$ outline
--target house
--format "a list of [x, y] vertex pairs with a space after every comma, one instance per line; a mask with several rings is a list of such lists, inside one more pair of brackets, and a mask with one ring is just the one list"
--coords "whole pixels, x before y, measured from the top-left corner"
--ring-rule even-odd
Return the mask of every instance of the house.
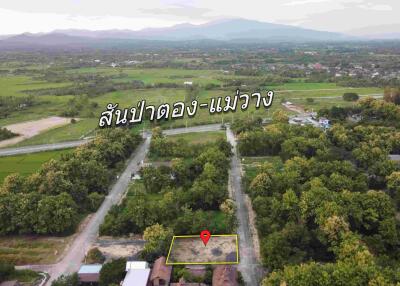
[[152, 286], [154, 286], [169, 285], [170, 279], [171, 279], [172, 267], [166, 265], [166, 258], [164, 257], [159, 257], [155, 262], [151, 273], [150, 280]]
[[195, 282], [188, 283], [183, 279], [185, 278], [180, 278], [179, 282], [177, 283], [171, 283], [168, 285], [173, 286], [206, 286], [206, 284], [200, 283], [193, 283]]
[[193, 84], [193, 82], [191, 81], [185, 81], [184, 84], [186, 86], [192, 86]]
[[122, 286], [150, 286], [150, 274], [151, 270], [149, 267], [148, 263], [145, 261], [128, 261], [126, 264], [126, 269], [127, 273], [122, 283]]
[[133, 269], [128, 271], [122, 283], [122, 286], [149, 286], [151, 285], [149, 281], [151, 269], [147, 268], [148, 269]]
[[238, 275], [236, 267], [229, 265], [219, 265], [214, 268], [212, 281], [212, 285], [215, 286], [238, 286], [238, 282], [237, 281]]
[[97, 283], [99, 280], [100, 276], [100, 272], [102, 268], [102, 264], [90, 264], [88, 265], [82, 265], [79, 270], [78, 273], [78, 277], [80, 282], [83, 283]]
[[149, 269], [149, 266], [147, 262], [145, 261], [127, 261], [126, 266], [126, 271], [138, 269]]

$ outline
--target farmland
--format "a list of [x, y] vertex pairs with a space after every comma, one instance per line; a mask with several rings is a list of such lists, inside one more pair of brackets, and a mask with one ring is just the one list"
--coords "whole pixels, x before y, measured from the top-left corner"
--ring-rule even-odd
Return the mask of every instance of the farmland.
[[62, 150], [60, 151], [52, 151], [21, 155], [5, 157], [0, 157], [0, 183], [2, 183], [5, 177], [13, 173], [19, 173], [23, 176], [27, 176], [33, 173], [38, 171], [43, 164], [44, 163], [52, 159], [58, 159], [64, 154], [71, 152], [73, 150]]
[[[66, 110], [79, 109], [76, 114], [82, 121], [74, 125], [54, 129], [19, 143], [18, 146], [58, 142], [78, 139], [89, 134], [96, 128], [100, 114], [108, 103], [118, 103], [120, 108], [135, 106], [140, 100], [145, 99], [148, 104], [173, 103], [177, 101], [184, 101], [188, 92], [183, 86], [183, 81], [189, 81], [200, 87], [197, 97], [200, 103], [207, 102], [212, 98], [222, 96], [234, 95], [236, 87], [224, 86], [227, 82], [236, 80], [254, 82], [263, 78], [230, 74], [226, 75], [219, 70], [198, 70], [171, 68], [129, 68], [92, 67], [88, 68], [70, 69], [65, 70], [65, 75], [61, 74], [57, 82], [50, 78], [46, 82], [46, 77], [39, 80], [34, 75], [14, 76], [0, 76], [0, 97], [12, 96], [20, 99], [29, 94], [33, 96], [34, 103], [25, 110], [14, 112], [4, 118], [0, 118], [0, 126], [31, 120], [35, 120], [48, 116], [61, 116]], [[353, 104], [342, 100], [341, 97], [344, 92], [355, 92], [361, 95], [377, 95], [382, 94], [382, 89], [369, 87], [352, 88], [342, 87], [334, 83], [309, 83], [299, 79], [294, 82], [279, 84], [272, 83], [260, 86], [251, 84], [238, 87], [245, 92], [252, 92], [261, 86], [261, 91], [271, 89], [275, 91], [274, 103], [268, 112], [262, 109], [256, 110], [252, 104], [247, 112], [238, 111], [233, 113], [210, 115], [208, 111], [200, 109], [195, 117], [176, 121], [159, 122], [167, 128], [212, 123], [231, 122], [237, 118], [252, 116], [270, 117], [275, 110], [281, 109], [280, 102], [289, 100], [310, 110], [316, 110], [334, 105], [341, 106], [348, 106]], [[133, 88], [108, 92], [94, 96], [89, 96], [88, 100], [78, 99], [73, 95], [56, 95], [58, 90], [78, 84], [72, 76], [91, 78], [98, 76], [107, 78], [111, 84], [128, 83], [135, 81], [143, 82], [146, 88]], [[207, 86], [211, 84], [216, 86], [210, 90]], [[164, 84], [175, 84], [174, 88]], [[46, 69], [42, 69], [39, 74], [44, 73]], [[313, 98], [312, 102], [307, 101], [308, 98]], [[145, 127], [150, 127], [149, 123]]]

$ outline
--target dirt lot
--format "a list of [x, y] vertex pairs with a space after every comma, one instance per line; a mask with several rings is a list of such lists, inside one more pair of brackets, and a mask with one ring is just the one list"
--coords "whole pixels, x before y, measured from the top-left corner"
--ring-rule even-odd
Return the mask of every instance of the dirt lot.
[[3, 147], [15, 144], [24, 140], [30, 138], [39, 134], [47, 130], [60, 126], [69, 124], [71, 119], [70, 118], [56, 117], [49, 117], [38, 120], [25, 122], [4, 126], [3, 127], [15, 133], [21, 135], [7, 140], [0, 141], [0, 148]]
[[143, 250], [145, 242], [141, 237], [123, 238], [99, 237], [96, 242], [92, 247], [97, 247], [105, 256], [107, 260], [117, 259], [122, 257], [130, 259], [137, 259], [139, 253]]
[[170, 264], [186, 264], [191, 263], [208, 264], [221, 263], [234, 264], [238, 262], [237, 249], [237, 235], [224, 236], [212, 235], [206, 246], [203, 243], [200, 237], [175, 237], [172, 243], [171, 251], [167, 263]]

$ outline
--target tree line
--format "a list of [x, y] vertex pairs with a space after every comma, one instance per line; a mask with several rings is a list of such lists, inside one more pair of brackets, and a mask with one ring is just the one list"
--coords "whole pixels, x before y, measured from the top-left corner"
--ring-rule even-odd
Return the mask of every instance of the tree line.
[[13, 234], [65, 234], [73, 231], [83, 214], [97, 210], [108, 191], [108, 187], [116, 173], [122, 166], [125, 159], [129, 157], [141, 140], [140, 136], [121, 129], [107, 129], [99, 132], [93, 141], [76, 149], [73, 153], [66, 154], [59, 160], [51, 160], [44, 164], [39, 171], [27, 177], [23, 177], [18, 173], [7, 176], [0, 188], [0, 234], [4, 235]]
[[[254, 174], [250, 173], [245, 181], [246, 189], [252, 200], [254, 209], [257, 215], [256, 224], [261, 241], [260, 245], [263, 264], [272, 272], [263, 280], [263, 285], [390, 285], [400, 282], [399, 269], [400, 251], [400, 227], [395, 215], [399, 208], [400, 177], [399, 168], [387, 157], [390, 153], [398, 151], [400, 134], [396, 128], [370, 126], [366, 124], [351, 125], [336, 125], [325, 133], [320, 129], [308, 126], [303, 127], [280, 123], [275, 123], [262, 128], [239, 133], [239, 149], [242, 155], [261, 156], [279, 156], [282, 164], [273, 164], [266, 161], [259, 166]], [[360, 104], [363, 112], [367, 112], [373, 102]]]

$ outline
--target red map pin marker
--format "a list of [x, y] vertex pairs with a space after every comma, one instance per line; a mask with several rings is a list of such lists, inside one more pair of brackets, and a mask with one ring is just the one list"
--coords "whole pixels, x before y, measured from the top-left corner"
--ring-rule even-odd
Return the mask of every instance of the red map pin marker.
[[203, 230], [200, 235], [200, 237], [202, 240], [205, 246], [206, 246], [211, 236], [210, 232], [207, 230]]

